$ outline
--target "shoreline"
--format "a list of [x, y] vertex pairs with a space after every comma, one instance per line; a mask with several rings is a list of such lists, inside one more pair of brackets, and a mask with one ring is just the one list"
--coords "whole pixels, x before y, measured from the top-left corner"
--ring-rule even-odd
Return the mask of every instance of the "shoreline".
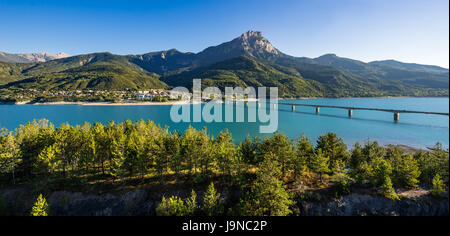
[[[192, 102], [173, 101], [165, 102], [121, 102], [117, 103], [109, 102], [64, 102], [66, 101], [56, 102], [32, 103], [29, 101], [21, 101], [23, 102], [8, 103], [4, 103], [0, 102], [0, 105], [71, 105], [94, 106], [140, 106], [163, 105], [188, 104], [199, 104]], [[278, 98], [279, 101], [298, 100], [331, 99], [390, 99], [413, 98], [450, 98], [448, 97], [423, 97], [401, 96], [385, 96], [381, 97], [344, 97], [340, 98], [318, 97], [310, 97], [288, 98]], [[241, 101], [255, 102], [259, 99], [242, 99]], [[200, 102], [205, 104], [205, 101]], [[220, 102], [224, 103], [225, 101]]]

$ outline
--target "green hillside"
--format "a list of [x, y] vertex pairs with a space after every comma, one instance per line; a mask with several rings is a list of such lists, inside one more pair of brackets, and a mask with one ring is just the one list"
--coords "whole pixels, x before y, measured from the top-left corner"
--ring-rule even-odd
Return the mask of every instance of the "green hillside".
[[7, 84], [5, 83], [13, 82], [24, 78], [23, 77], [22, 71], [32, 66], [33, 64], [18, 63], [14, 63], [0, 62], [0, 85]]
[[308, 96], [323, 96], [322, 92], [317, 88], [299, 76], [290, 75], [282, 72], [270, 66], [250, 58], [244, 56], [217, 63], [210, 66], [201, 68], [164, 78], [163, 79], [166, 83], [172, 86], [184, 86], [188, 88], [192, 88], [192, 79], [202, 79], [202, 87], [211, 86], [215, 86], [223, 89], [226, 87], [237, 87], [239, 86], [244, 88], [249, 86], [254, 87], [278, 87], [279, 92], [279, 96], [287, 97]]
[[379, 61], [367, 63], [351, 59], [339, 57], [333, 54], [328, 54], [314, 59], [302, 58], [297, 58], [297, 60], [304, 62], [329, 66], [362, 78], [369, 80], [373, 80], [379, 83], [384, 83], [387, 81], [393, 81], [400, 82], [406, 85], [419, 88], [448, 88], [449, 84], [449, 71], [441, 67], [398, 62], [393, 60]]
[[13, 82], [3, 86], [3, 88], [31, 88], [47, 90], [58, 89], [66, 90], [83, 89], [113, 90], [134, 89], [165, 88], [168, 86], [159, 80], [159, 75], [148, 72], [137, 66], [129, 62], [125, 57], [106, 53], [97, 53], [61, 59], [43, 63], [35, 64], [21, 71], [21, 76], [24, 80]]

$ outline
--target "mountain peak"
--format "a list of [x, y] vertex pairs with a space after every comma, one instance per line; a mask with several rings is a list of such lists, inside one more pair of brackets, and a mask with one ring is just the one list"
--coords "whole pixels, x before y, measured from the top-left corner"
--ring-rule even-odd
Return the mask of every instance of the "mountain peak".
[[278, 54], [282, 53], [274, 47], [266, 38], [264, 38], [262, 33], [263, 32], [250, 30], [243, 34], [237, 39], [240, 43], [244, 50], [244, 51], [248, 52], [252, 54], [257, 53], [257, 54], [264, 53], [279, 55]]
[[244, 39], [248, 39], [252, 37], [256, 37], [260, 38], [263, 37], [262, 33], [263, 32], [250, 30], [246, 32], [241, 35], [241, 38]]

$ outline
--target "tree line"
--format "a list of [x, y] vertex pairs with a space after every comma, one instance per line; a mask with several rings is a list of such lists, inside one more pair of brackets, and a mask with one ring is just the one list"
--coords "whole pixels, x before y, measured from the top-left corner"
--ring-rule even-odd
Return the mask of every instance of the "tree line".
[[[164, 128], [150, 121], [127, 121], [119, 123], [111, 122], [105, 125], [100, 123], [72, 126], [65, 124], [57, 127], [45, 120], [31, 122], [21, 126], [13, 132], [2, 129], [0, 133], [0, 180], [3, 185], [12, 185], [18, 182], [23, 183], [42, 178], [55, 178], [69, 180], [91, 176], [98, 176], [118, 181], [131, 178], [144, 180], [148, 175], [158, 179], [163, 183], [171, 176], [177, 180], [182, 179], [195, 182], [215, 180], [225, 185], [240, 186], [243, 193], [238, 204], [232, 209], [233, 213], [241, 215], [286, 215], [291, 214], [290, 206], [294, 203], [292, 191], [288, 190], [287, 185], [313, 184], [320, 187], [328, 187], [338, 194], [349, 194], [352, 183], [375, 189], [381, 194], [393, 200], [399, 199], [394, 189], [399, 187], [412, 189], [420, 186], [430, 188], [435, 197], [442, 195], [448, 185], [449, 173], [449, 153], [438, 143], [432, 151], [420, 151], [413, 154], [407, 154], [399, 147], [390, 145], [385, 147], [376, 142], [366, 141], [363, 145], [356, 143], [351, 149], [334, 133], [325, 134], [319, 137], [315, 144], [304, 135], [299, 138], [291, 139], [279, 132], [274, 133], [271, 137], [257, 138], [248, 137], [242, 142], [235, 144], [230, 133], [226, 130], [215, 136], [208, 135], [206, 129], [198, 130], [190, 127], [182, 133]], [[198, 214], [215, 215], [230, 214], [224, 208], [219, 194], [211, 183], [200, 205], [196, 203], [197, 194], [193, 191], [190, 198], [183, 200], [175, 196], [163, 198], [156, 212], [160, 215], [194, 215]]]

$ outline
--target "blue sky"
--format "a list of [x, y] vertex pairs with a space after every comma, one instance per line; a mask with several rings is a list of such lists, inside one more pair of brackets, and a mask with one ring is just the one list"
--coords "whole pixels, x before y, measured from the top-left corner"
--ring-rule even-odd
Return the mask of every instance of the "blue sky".
[[0, 51], [13, 53], [46, 51], [51, 53], [64, 52], [74, 55], [86, 53], [107, 51], [118, 54], [137, 54], [174, 48], [184, 51], [198, 52], [207, 47], [231, 40], [249, 29], [259, 30], [281, 51], [294, 56], [316, 57], [328, 53], [334, 53], [340, 56], [366, 61], [390, 59], [449, 67], [449, 0], [339, 0], [215, 0], [177, 0], [143, 1], [129, 0], [123, 1], [53, 0], [30, 1], [24, 0], [0, 0]]

